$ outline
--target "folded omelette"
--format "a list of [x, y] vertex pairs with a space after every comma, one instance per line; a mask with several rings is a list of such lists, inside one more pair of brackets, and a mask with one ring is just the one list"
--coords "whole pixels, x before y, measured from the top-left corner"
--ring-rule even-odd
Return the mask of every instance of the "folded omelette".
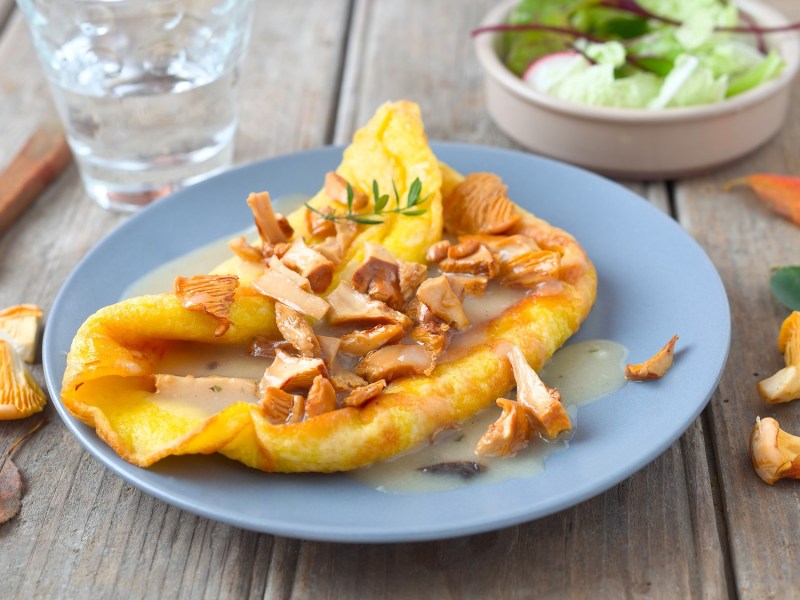
[[[254, 193], [249, 197], [260, 239], [231, 241], [232, 258], [209, 274], [178, 277], [173, 293], [137, 297], [100, 309], [81, 326], [69, 351], [61, 399], [70, 412], [88, 425], [125, 460], [144, 468], [169, 455], [220, 453], [256, 469], [278, 472], [331, 472], [359, 468], [429, 442], [437, 433], [488, 407], [516, 386], [508, 351], [516, 346], [535, 371], [575, 332], [591, 308], [596, 292], [596, 273], [582, 248], [571, 235], [520, 209], [508, 197], [502, 181], [492, 173], [462, 175], [438, 161], [427, 142], [417, 105], [403, 101], [385, 104], [354, 137], [334, 174], [310, 173], [323, 187], [306, 205], [286, 217], [274, 211], [267, 193]], [[189, 356], [182, 364], [203, 366], [194, 372], [169, 367], [176, 355]], [[463, 307], [501, 304], [479, 317]], [[226, 358], [233, 355], [242, 367], [225, 371]]]

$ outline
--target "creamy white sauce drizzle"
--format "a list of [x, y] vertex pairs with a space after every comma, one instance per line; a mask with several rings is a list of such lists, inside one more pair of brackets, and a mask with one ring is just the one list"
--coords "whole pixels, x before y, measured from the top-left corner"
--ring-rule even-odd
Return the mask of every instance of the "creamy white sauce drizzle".
[[[513, 457], [495, 458], [478, 457], [474, 452], [475, 445], [486, 430], [501, 414], [499, 407], [491, 407], [463, 423], [461, 429], [435, 443], [363, 469], [350, 472], [349, 476], [364, 484], [383, 492], [396, 493], [427, 493], [450, 490], [468, 485], [492, 483], [520, 477], [530, 477], [543, 471], [547, 456], [568, 446], [568, 438], [549, 442], [539, 439]], [[575, 428], [577, 420], [578, 407], [615, 391], [625, 385], [624, 368], [628, 350], [623, 346], [610, 340], [591, 340], [573, 344], [557, 351], [539, 374], [547, 385], [559, 389], [563, 402]], [[459, 475], [423, 473], [419, 468], [438, 463], [454, 461], [474, 461], [486, 466], [486, 471], [466, 480]]]
[[225, 236], [165, 263], [149, 272], [134, 282], [123, 291], [121, 299], [125, 299], [148, 294], [159, 294], [173, 291], [173, 285], [177, 275], [186, 277], [199, 274], [205, 274], [233, 256], [232, 252], [227, 245], [229, 241], [244, 235], [249, 240], [256, 236], [254, 225], [231, 235]]

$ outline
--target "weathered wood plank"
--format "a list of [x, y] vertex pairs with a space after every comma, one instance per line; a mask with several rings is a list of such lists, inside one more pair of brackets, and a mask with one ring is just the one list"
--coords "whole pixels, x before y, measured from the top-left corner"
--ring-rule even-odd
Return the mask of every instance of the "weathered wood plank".
[[[599, 497], [539, 521], [486, 534], [446, 541], [417, 544], [362, 546], [302, 543], [295, 584], [296, 597], [321, 594], [325, 598], [346, 598], [357, 594], [373, 597], [497, 597], [512, 598], [545, 597], [723, 597], [727, 592], [724, 558], [712, 500], [703, 426], [699, 420], [677, 444], [641, 472]], [[488, 0], [427, 2], [420, 0], [401, 3], [375, 0], [356, 3], [334, 141], [346, 144], [355, 128], [367, 120], [379, 104], [390, 99], [406, 98], [420, 102], [429, 138], [516, 147], [493, 124], [483, 109], [481, 74], [468, 33], [493, 3]], [[664, 210], [669, 209], [666, 185], [629, 184], [633, 190], [645, 195]]]
[[[107, 470], [81, 448], [48, 405], [49, 424], [16, 453], [15, 459], [25, 478], [27, 490], [20, 516], [0, 527], [0, 597], [114, 597], [123, 592], [132, 598], [181, 597], [243, 598], [288, 597], [298, 542], [244, 531], [193, 516], [135, 490]], [[302, 3], [282, 0], [258, 5], [250, 54], [242, 69], [241, 117], [235, 159], [242, 162], [328, 143], [349, 8], [347, 0], [310, 0]], [[61, 283], [90, 246], [126, 217], [104, 211], [91, 202], [81, 188], [76, 169], [72, 165], [5, 235], [0, 237], [0, 307], [23, 302], [38, 303], [48, 310]], [[6, 163], [44, 115], [53, 114], [47, 88], [39, 69], [23, 22], [17, 12], [0, 37], [0, 118], [5, 127], [0, 144], [0, 163]], [[0, 451], [27, 430], [34, 420], [0, 424]], [[35, 376], [42, 382], [41, 366], [34, 368]]]
[[[800, 176], [800, 108], [800, 82], [795, 81], [791, 112], [778, 137], [750, 156], [712, 175], [683, 182], [677, 187], [677, 208], [681, 223], [706, 249], [720, 272], [730, 299], [733, 324], [733, 338], [727, 366], [719, 387], [710, 404], [710, 419], [738, 594], [743, 598], [777, 598], [795, 596], [800, 586], [800, 573], [793, 567], [800, 559], [797, 535], [800, 530], [800, 488], [792, 482], [782, 482], [772, 487], [766, 485], [755, 475], [748, 456], [748, 439], [757, 415], [775, 417], [788, 432], [800, 433], [800, 409], [795, 405], [769, 406], [758, 397], [755, 387], [757, 382], [783, 366], [783, 360], [776, 350], [777, 331], [788, 312], [772, 298], [769, 289], [769, 278], [772, 265], [800, 263], [800, 230], [765, 209], [751, 193], [743, 189], [727, 193], [721, 190], [725, 181], [753, 172], [771, 172]], [[775, 0], [770, 2], [793, 20], [800, 20], [800, 6], [792, 0]]]

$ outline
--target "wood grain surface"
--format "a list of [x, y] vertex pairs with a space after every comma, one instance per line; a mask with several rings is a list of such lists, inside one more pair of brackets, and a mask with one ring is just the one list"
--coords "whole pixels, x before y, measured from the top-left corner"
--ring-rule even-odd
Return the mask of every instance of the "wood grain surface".
[[[800, 407], [766, 407], [755, 394], [755, 383], [782, 365], [774, 341], [786, 311], [771, 298], [767, 283], [772, 265], [800, 262], [800, 230], [768, 212], [745, 190], [723, 193], [722, 182], [757, 170], [800, 175], [800, 108], [794, 107], [780, 136], [752, 155], [711, 175], [669, 183], [626, 184], [676, 219], [703, 245], [720, 271], [731, 301], [733, 339], [728, 367], [708, 409], [670, 449], [638, 473], [598, 497], [538, 521], [475, 536], [425, 543], [363, 545], [307, 542], [245, 531], [183, 512], [136, 490], [105, 468], [81, 448], [48, 405], [46, 426], [14, 455], [27, 487], [20, 516], [0, 527], [0, 599], [9, 598], [417, 598], [782, 598], [800, 596], [800, 572], [795, 568], [800, 552], [800, 487], [789, 481], [769, 488], [755, 477], [746, 452], [746, 440], [756, 415], [775, 416], [790, 431], [800, 432]], [[515, 148], [488, 118], [483, 105], [482, 78], [468, 33], [494, 2], [490, 0], [277, 0], [259, 3], [249, 56], [241, 71], [241, 115], [235, 158], [240, 163], [330, 143], [343, 143], [387, 99], [409, 98], [420, 103], [430, 138]], [[62, 282], [91, 246], [127, 217], [99, 209], [85, 196], [75, 167], [71, 165], [0, 239], [0, 307], [35, 301], [48, 311]], [[8, 163], [40, 121], [55, 114], [20, 13], [10, 0], [0, 0], [0, 166]], [[0, 453], [33, 425], [36, 419], [0, 423]], [[797, 0], [775, 0], [771, 3], [800, 20]], [[41, 366], [33, 372], [42, 383]]]

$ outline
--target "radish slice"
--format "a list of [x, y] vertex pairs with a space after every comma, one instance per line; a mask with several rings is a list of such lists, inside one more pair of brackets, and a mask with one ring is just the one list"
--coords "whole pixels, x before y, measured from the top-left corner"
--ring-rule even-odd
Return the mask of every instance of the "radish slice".
[[527, 84], [538, 91], [547, 92], [566, 78], [583, 71], [591, 65], [580, 53], [572, 51], [566, 51], [550, 54], [542, 57], [533, 62], [525, 71], [522, 78]]

